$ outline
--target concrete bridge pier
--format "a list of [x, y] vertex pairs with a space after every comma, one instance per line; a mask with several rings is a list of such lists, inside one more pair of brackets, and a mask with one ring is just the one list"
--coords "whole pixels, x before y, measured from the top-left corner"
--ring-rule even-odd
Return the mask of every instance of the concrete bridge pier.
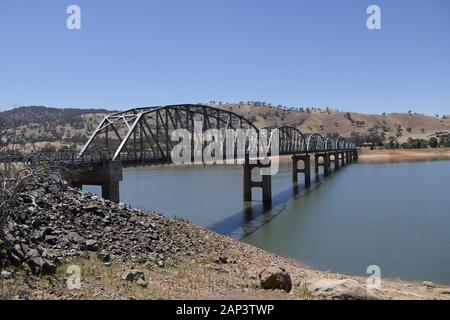
[[[292, 160], [292, 174], [293, 180], [294, 182], [298, 182], [298, 176], [299, 172], [304, 174], [305, 182], [305, 186], [308, 187], [311, 185], [311, 176], [310, 159], [310, 155], [306, 154], [307, 155], [293, 155]], [[301, 168], [300, 169], [298, 165], [299, 161], [303, 161], [303, 167]]]
[[264, 168], [269, 168], [271, 164], [267, 165], [262, 164], [259, 162], [254, 164], [252, 163], [247, 163], [248, 159], [243, 166], [243, 195], [244, 201], [252, 201], [252, 188], [262, 188], [262, 193], [263, 203], [268, 204], [272, 204], [271, 175], [261, 175], [261, 181], [252, 181], [252, 170], [255, 168], [261, 169]]
[[354, 150], [352, 150], [352, 154], [354, 162], [357, 162], [358, 160], [358, 154], [356, 149]]
[[333, 151], [334, 161], [333, 159], [335, 170], [336, 171], [340, 169], [339, 156], [339, 154], [336, 150], [334, 153]]
[[[329, 154], [325, 152], [326, 153], [316, 153], [315, 156], [315, 172], [317, 176], [319, 172], [319, 168], [321, 165], [324, 169], [324, 176], [328, 176], [330, 172], [330, 156]], [[321, 164], [319, 161], [321, 157], [323, 160], [323, 162]]]
[[120, 202], [120, 193], [119, 182], [123, 179], [122, 168], [122, 162], [112, 162], [110, 161], [102, 165], [89, 167], [75, 170], [69, 174], [64, 174], [63, 178], [73, 187], [82, 188], [83, 185], [97, 185], [101, 186], [102, 192], [102, 198], [118, 203]]
[[102, 198], [105, 199], [109, 200], [113, 202], [118, 203], [120, 202], [120, 192], [119, 181], [113, 181], [109, 180], [111, 181], [106, 181], [102, 182], [101, 189], [102, 187]]
[[344, 152], [342, 151], [338, 153], [340, 154], [339, 155], [341, 163], [341, 167], [344, 167], [346, 165], [345, 161]]

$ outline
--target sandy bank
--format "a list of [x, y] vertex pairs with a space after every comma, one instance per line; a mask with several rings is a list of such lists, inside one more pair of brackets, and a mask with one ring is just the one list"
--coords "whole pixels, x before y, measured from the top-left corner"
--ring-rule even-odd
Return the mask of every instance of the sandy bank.
[[408, 149], [386, 150], [366, 150], [360, 151], [359, 155], [359, 159], [363, 162], [390, 162], [413, 161], [442, 160], [450, 160], [450, 148], [440, 148], [438, 149]]

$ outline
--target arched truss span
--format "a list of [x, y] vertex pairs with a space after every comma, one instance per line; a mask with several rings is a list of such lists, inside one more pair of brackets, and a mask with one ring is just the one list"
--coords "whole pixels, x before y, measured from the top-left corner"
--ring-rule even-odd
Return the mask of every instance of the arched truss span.
[[337, 148], [337, 149], [342, 150], [346, 149], [346, 147], [348, 143], [345, 139], [341, 138], [337, 138], [336, 142]]
[[291, 126], [278, 126], [274, 127], [266, 127], [261, 130], [268, 130], [271, 134], [271, 139], [274, 132], [278, 131], [279, 137], [279, 154], [282, 155], [300, 153], [307, 153], [307, 145], [305, 135], [300, 131], [296, 128]]
[[252, 129], [258, 134], [258, 130], [252, 122], [233, 112], [215, 108], [204, 105], [182, 104], [184, 105], [176, 105], [153, 107], [137, 108], [109, 115], [104, 118], [81, 151], [79, 155], [82, 156], [91, 151], [109, 152], [112, 160], [121, 160], [121, 154], [134, 155], [136, 159], [141, 158], [170, 161], [170, 153], [174, 145], [171, 139], [171, 133], [177, 129], [186, 129], [193, 134], [195, 123], [201, 123], [202, 132], [211, 129], [217, 129], [221, 131], [228, 129]]
[[[239, 129], [253, 131], [253, 137], [263, 138], [262, 134], [265, 130], [259, 131], [251, 121], [233, 112], [204, 105], [183, 104], [176, 105], [136, 108], [108, 115], [102, 120], [79, 154], [82, 159], [88, 154], [108, 154], [108, 160], [127, 160], [131, 162], [143, 159], [156, 162], [170, 162], [172, 148], [179, 142], [173, 142], [171, 138], [175, 129], [185, 129], [191, 136], [191, 141], [197, 141], [198, 125], [202, 133], [209, 129], [216, 129], [223, 133], [227, 129]], [[301, 153], [309, 153], [356, 148], [353, 144], [341, 138], [325, 138], [317, 133], [304, 134], [296, 128], [289, 126], [276, 126], [278, 127], [265, 128], [271, 136], [267, 136], [271, 143], [275, 132], [279, 133], [279, 155]], [[254, 149], [254, 144], [249, 143], [245, 147], [247, 152], [251, 153]], [[227, 144], [222, 140], [222, 147]], [[198, 151], [193, 150], [192, 155]]]
[[337, 144], [335, 138], [328, 136], [325, 140], [325, 149], [328, 151], [332, 151], [337, 149]]
[[326, 151], [325, 144], [325, 140], [322, 135], [321, 135], [317, 133], [309, 133], [306, 138], [307, 150], [308, 153], [321, 152]]

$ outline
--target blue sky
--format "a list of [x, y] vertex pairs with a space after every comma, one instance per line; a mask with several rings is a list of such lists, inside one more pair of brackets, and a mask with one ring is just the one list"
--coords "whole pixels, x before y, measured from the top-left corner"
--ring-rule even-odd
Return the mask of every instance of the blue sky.
[[[232, 102], [255, 100], [290, 106], [327, 106], [349, 111], [372, 113], [413, 111], [432, 115], [450, 113], [450, 0], [372, 0], [313, 0], [145, 0], [112, 1], [100, 0], [43, 0], [37, 1], [15, 0], [0, 0], [0, 110], [22, 105], [40, 105], [64, 107], [101, 107], [118, 109], [150, 105], [207, 102], [211, 100]], [[66, 29], [66, 7], [72, 4], [80, 5], [82, 14], [82, 30]], [[382, 31], [366, 29], [367, 7], [371, 4], [380, 5], [382, 15]]]

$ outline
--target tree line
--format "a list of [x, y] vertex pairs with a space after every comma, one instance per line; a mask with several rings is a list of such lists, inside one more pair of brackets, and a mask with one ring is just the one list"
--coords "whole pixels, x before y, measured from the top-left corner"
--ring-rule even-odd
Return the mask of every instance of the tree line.
[[388, 149], [412, 149], [431, 148], [450, 147], [450, 133], [441, 133], [427, 139], [418, 139], [408, 138], [407, 141], [400, 143], [397, 136], [392, 136], [386, 137], [385, 132], [379, 130], [375, 127], [371, 127], [367, 133], [351, 132], [350, 141], [354, 142], [359, 147], [367, 146]]

